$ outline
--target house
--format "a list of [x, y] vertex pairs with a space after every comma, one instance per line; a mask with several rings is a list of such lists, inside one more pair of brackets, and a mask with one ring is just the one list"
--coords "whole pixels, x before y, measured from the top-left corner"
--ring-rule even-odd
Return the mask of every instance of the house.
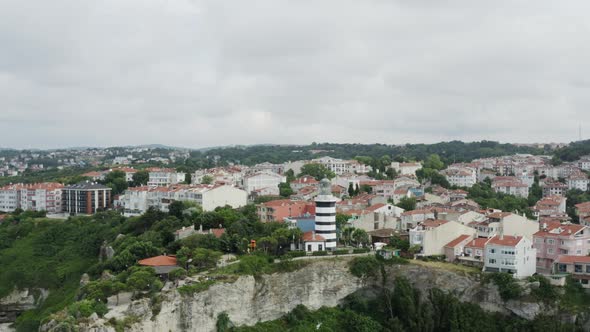
[[586, 218], [590, 217], [590, 202], [583, 202], [585, 203], [576, 204], [575, 207], [575, 212], [579, 219], [580, 223], [586, 226], [590, 226], [590, 218], [588, 219]]
[[415, 228], [410, 230], [410, 246], [420, 246], [421, 248], [420, 255], [428, 256], [435, 255], [445, 255], [445, 246], [451, 241], [462, 235], [467, 235], [471, 237], [476, 237], [476, 232], [474, 229], [454, 221], [429, 219], [418, 224]]
[[482, 183], [487, 179], [492, 180], [496, 177], [496, 173], [494, 170], [488, 169], [482, 169], [479, 171], [478, 178], [478, 182]]
[[476, 237], [467, 242], [464, 246], [462, 250], [462, 255], [456, 257], [459, 262], [465, 265], [481, 267], [485, 266], [484, 265], [485, 253], [485, 246], [490, 239], [488, 238], [478, 238]]
[[557, 195], [561, 196], [565, 196], [566, 193], [568, 189], [568, 185], [565, 184], [557, 181], [554, 181], [545, 179], [541, 185], [542, 190], [543, 194], [543, 197]]
[[178, 268], [176, 256], [171, 255], [169, 256], [163, 255], [148, 258], [138, 261], [138, 264], [142, 266], [146, 266], [154, 268], [156, 274], [167, 277], [170, 272]]
[[298, 191], [303, 188], [306, 187], [312, 186], [313, 187], [318, 187], [319, 185], [319, 181], [317, 181], [314, 177], [307, 175], [305, 175], [292, 181], [291, 181], [290, 185], [293, 190], [294, 191]]
[[148, 186], [163, 186], [163, 187], [180, 183], [185, 181], [186, 174], [181, 172], [177, 172], [176, 170], [169, 168], [150, 168], [146, 170], [150, 173], [149, 174]]
[[105, 186], [97, 183], [86, 181], [88, 182], [81, 182], [77, 184], [68, 186], [62, 188], [62, 204], [63, 212], [71, 215], [84, 214], [93, 214], [101, 210], [105, 210], [111, 207], [111, 188]]
[[473, 235], [466, 234], [462, 234], [445, 245], [444, 246], [444, 250], [445, 258], [447, 262], [454, 262], [458, 256], [462, 256], [464, 252], [465, 245], [466, 245], [475, 238]]
[[434, 219], [435, 217], [434, 212], [430, 209], [417, 209], [419, 210], [406, 211], [401, 214], [401, 225], [400, 223], [401, 230], [407, 230], [415, 228], [418, 224], [420, 222], [424, 221], [428, 219]]
[[422, 167], [421, 163], [415, 162], [406, 163], [392, 162], [390, 166], [392, 168], [399, 174], [404, 175], [415, 175], [417, 170], [421, 169]]
[[394, 199], [395, 191], [395, 181], [391, 180], [382, 180], [384, 181], [379, 181], [373, 188], [372, 194], [373, 193], [384, 198], [388, 200], [393, 199]]
[[318, 187], [316, 186], [309, 186], [301, 188], [295, 193], [289, 197], [293, 200], [308, 201], [309, 201], [313, 199], [314, 197], [318, 195], [319, 191]]
[[524, 183], [516, 177], [510, 176], [496, 176], [492, 181], [492, 188], [494, 192], [512, 195], [519, 197], [526, 198], [528, 197], [529, 191], [528, 185]]
[[542, 225], [542, 229], [533, 235], [533, 245], [537, 250], [537, 257], [536, 261], [537, 271], [546, 273], [551, 271], [554, 262], [560, 255], [583, 256], [590, 255], [590, 229], [586, 226], [575, 224], [546, 223]]
[[350, 210], [343, 213], [351, 217], [348, 222], [353, 227], [369, 231], [386, 228], [399, 229], [399, 217], [404, 210], [390, 204], [379, 203], [360, 210]]
[[304, 246], [306, 252], [325, 251], [326, 249], [326, 239], [322, 236], [320, 235], [315, 233], [315, 231], [304, 232], [302, 239]]
[[577, 167], [578, 167], [583, 170], [590, 170], [590, 156], [583, 156], [577, 163]]
[[404, 187], [411, 188], [416, 188], [420, 186], [420, 184], [416, 179], [414, 176], [399, 176], [395, 178], [394, 183], [394, 190], [400, 188]]
[[383, 197], [371, 194], [364, 193], [350, 199], [344, 200], [337, 202], [337, 208], [340, 212], [344, 212], [350, 210], [361, 210], [373, 205], [383, 203], [381, 204], [386, 204], [387, 200]]
[[382, 243], [389, 244], [392, 236], [396, 234], [394, 229], [392, 228], [381, 228], [383, 229], [379, 229], [368, 231], [367, 233], [369, 236], [372, 244], [377, 243]]
[[588, 189], [589, 181], [588, 177], [585, 173], [581, 172], [570, 175], [566, 180], [567, 185], [570, 190], [575, 189], [577, 189], [583, 191], [587, 191]]
[[409, 198], [413, 197], [412, 193], [409, 189], [408, 187], [403, 187], [394, 190], [392, 198], [394, 204], [398, 204], [401, 200], [405, 198]]
[[279, 191], [278, 184], [286, 182], [286, 177], [275, 173], [266, 172], [264, 173], [257, 173], [244, 177], [242, 186], [247, 193], [251, 193], [259, 189], [265, 188], [269, 188], [270, 192], [274, 192], [273, 195], [279, 195]]
[[585, 288], [590, 288], [590, 256], [560, 255], [555, 261], [552, 268], [552, 274], [570, 274], [572, 279], [578, 282]]
[[543, 217], [554, 217], [566, 215], [566, 202], [567, 198], [560, 196], [554, 195], [556, 196], [550, 196], [544, 197], [538, 201], [532, 209], [534, 216], [538, 218]]
[[477, 181], [476, 169], [465, 167], [450, 166], [450, 167], [440, 172], [447, 180], [451, 185], [461, 187], [472, 187]]
[[133, 180], [133, 175], [137, 173], [139, 171], [131, 167], [116, 167], [118, 168], [113, 168], [108, 171], [109, 172], [117, 171], [124, 172], [126, 176], [125, 175], [127, 183], [128, 182], [132, 182]]
[[101, 181], [105, 179], [106, 172], [92, 171], [90, 172], [89, 172], [82, 174], [83, 177], [87, 177], [91, 179], [89, 180], [96, 181]]
[[484, 272], [504, 272], [512, 274], [517, 278], [523, 278], [531, 276], [536, 273], [536, 257], [537, 251], [532, 245], [531, 240], [524, 236], [513, 236], [500, 234], [493, 237], [486, 243], [485, 248]]
[[261, 222], [271, 222], [282, 221], [287, 218], [302, 216], [307, 214], [311, 215], [315, 215], [315, 204], [311, 202], [299, 201], [295, 201], [286, 199], [284, 200], [278, 200], [266, 202], [258, 205], [256, 207], [257, 214]]
[[324, 166], [331, 171], [337, 175], [348, 173], [352, 173], [365, 174], [372, 170], [371, 166], [362, 164], [355, 160], [343, 160], [326, 156], [321, 158], [311, 160], [310, 163], [320, 164]]

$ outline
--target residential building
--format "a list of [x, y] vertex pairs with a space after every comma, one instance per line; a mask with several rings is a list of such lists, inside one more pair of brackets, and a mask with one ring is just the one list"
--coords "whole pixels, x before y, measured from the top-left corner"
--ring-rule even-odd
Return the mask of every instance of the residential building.
[[568, 189], [568, 185], [565, 184], [557, 181], [553, 181], [551, 180], [545, 179], [541, 185], [542, 190], [543, 194], [543, 197], [557, 195], [561, 196], [565, 196]]
[[413, 229], [417, 226], [419, 222], [422, 222], [428, 219], [434, 219], [436, 214], [430, 209], [421, 209], [419, 210], [406, 211], [401, 214], [401, 225], [400, 223], [401, 230], [408, 230]]
[[147, 170], [149, 171], [149, 175], [148, 186], [159, 186], [164, 187], [184, 182], [186, 174], [181, 172], [177, 172], [176, 170], [168, 168], [151, 168]]
[[405, 210], [390, 204], [379, 203], [360, 210], [350, 210], [343, 213], [351, 217], [348, 222], [350, 226], [368, 231], [369, 231], [387, 228], [395, 229], [399, 229], [399, 217]]
[[440, 172], [440, 173], [445, 176], [449, 184], [460, 187], [472, 187], [476, 182], [477, 184], [477, 179], [476, 170], [472, 168], [466, 167], [450, 167]]
[[497, 176], [492, 181], [492, 188], [495, 192], [517, 196], [518, 197], [527, 198], [529, 193], [529, 189], [528, 185], [524, 183], [516, 177], [510, 176]]
[[292, 181], [291, 180], [290, 187], [295, 191], [297, 191], [305, 187], [314, 186], [319, 186], [319, 181], [318, 181], [313, 177], [308, 175], [304, 175]]
[[284, 200], [276, 200], [263, 203], [256, 206], [258, 216], [261, 222], [279, 222], [287, 218], [297, 217], [307, 215], [315, 215], [315, 204], [310, 202], [300, 201], [295, 201], [286, 199]]
[[577, 165], [580, 169], [585, 170], [590, 170], [590, 156], [583, 156], [577, 163]]
[[585, 203], [576, 204], [575, 207], [575, 212], [579, 219], [579, 223], [586, 226], [590, 226], [590, 202], [583, 202]]
[[532, 209], [534, 214], [536, 218], [545, 217], [558, 217], [566, 215], [566, 202], [567, 198], [562, 196], [547, 196], [539, 200]]
[[410, 230], [409, 234], [411, 246], [420, 246], [421, 248], [420, 255], [428, 256], [435, 255], [445, 255], [445, 245], [460, 236], [465, 234], [471, 237], [476, 236], [476, 231], [472, 228], [463, 225], [455, 221], [429, 219], [420, 223], [415, 228]]
[[259, 189], [265, 188], [269, 188], [270, 192], [274, 192], [274, 195], [279, 195], [279, 191], [278, 184], [286, 182], [286, 177], [275, 173], [265, 172], [263, 173], [257, 173], [247, 176], [243, 178], [243, 187], [247, 193], [251, 193]]
[[500, 234], [493, 237], [485, 244], [484, 272], [506, 272], [512, 274], [517, 278], [523, 278], [531, 276], [536, 273], [536, 259], [537, 251], [533, 246], [531, 240], [524, 236], [513, 236]]
[[551, 271], [554, 262], [558, 256], [562, 255], [583, 256], [590, 255], [590, 229], [586, 226], [575, 224], [545, 223], [540, 231], [536, 232], [533, 236], [534, 240], [533, 244], [537, 251], [537, 271], [546, 273]]
[[581, 172], [570, 175], [566, 180], [566, 182], [568, 186], [568, 189], [572, 190], [573, 189], [577, 189], [583, 191], [587, 191], [588, 189], [589, 181], [588, 177], [585, 173]]
[[314, 163], [320, 164], [324, 166], [328, 169], [333, 172], [337, 175], [341, 175], [346, 173], [350, 173], [365, 174], [372, 170], [371, 166], [365, 165], [355, 160], [344, 160], [330, 157], [326, 156], [318, 159], [314, 159], [309, 162]]
[[63, 185], [59, 183], [37, 183], [33, 184], [14, 184], [5, 186], [0, 189], [0, 211], [11, 212], [18, 208], [25, 210], [36, 211], [45, 211], [49, 214], [57, 214], [62, 212], [62, 191]]
[[552, 269], [552, 274], [570, 274], [572, 279], [578, 282], [585, 288], [590, 288], [590, 256], [561, 255], [555, 260]]
[[417, 170], [421, 169], [422, 167], [421, 163], [416, 162], [406, 163], [392, 162], [390, 166], [392, 168], [399, 174], [404, 175], [415, 175]]
[[77, 184], [68, 186], [62, 188], [62, 202], [63, 212], [71, 215], [84, 214], [93, 214], [99, 211], [107, 209], [111, 207], [111, 188], [94, 182], [82, 182]]
[[302, 239], [304, 246], [306, 252], [325, 251], [327, 247], [328, 242], [326, 240], [323, 235], [318, 234], [314, 231], [304, 232]]

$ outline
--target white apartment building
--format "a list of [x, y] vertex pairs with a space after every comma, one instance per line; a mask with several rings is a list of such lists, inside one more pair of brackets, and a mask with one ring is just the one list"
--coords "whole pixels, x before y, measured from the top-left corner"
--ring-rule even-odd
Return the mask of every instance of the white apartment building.
[[568, 185], [568, 189], [572, 190], [573, 189], [578, 189], [583, 191], [587, 191], [588, 190], [589, 182], [590, 184], [588, 177], [585, 173], [576, 173], [578, 174], [573, 174], [566, 179], [567, 185]]
[[392, 162], [390, 166], [392, 168], [399, 174], [402, 175], [415, 175], [417, 170], [421, 169], [422, 167], [421, 163], [415, 162], [410, 163], [406, 163]]
[[465, 234], [472, 237], [476, 235], [476, 230], [472, 228], [463, 225], [455, 221], [437, 220], [430, 219], [423, 222], [409, 231], [410, 246], [416, 245], [421, 246], [420, 254], [425, 256], [438, 255], [444, 255], [444, 246], [454, 239], [461, 235]]
[[512, 195], [519, 197], [527, 198], [529, 193], [529, 189], [528, 185], [520, 181], [518, 178], [510, 176], [499, 176], [494, 178], [492, 182], [492, 188], [495, 192], [500, 193]]
[[201, 205], [204, 211], [212, 211], [216, 208], [228, 205], [235, 209], [246, 205], [248, 193], [241, 189], [227, 185], [174, 185], [167, 187], [141, 187], [129, 188], [120, 198], [126, 216], [139, 215], [151, 207], [156, 208], [167, 213], [169, 204], [175, 201], [190, 201]]
[[460, 187], [471, 187], [477, 183], [477, 177], [476, 170], [472, 168], [466, 167], [450, 167], [445, 170], [441, 171], [441, 174], [445, 176], [449, 184]]
[[186, 174], [185, 173], [177, 172], [176, 170], [168, 168], [152, 168], [148, 169], [149, 173], [149, 177], [148, 186], [167, 186], [184, 182]]
[[243, 178], [243, 183], [242, 187], [249, 193], [262, 189], [269, 188], [268, 190], [272, 191], [275, 195], [279, 195], [279, 191], [278, 184], [286, 182], [286, 177], [275, 173], [267, 172], [263, 172], [250, 175]]
[[523, 278], [531, 276], [536, 273], [536, 250], [532, 245], [532, 241], [525, 237], [520, 236], [498, 235], [490, 239], [485, 246], [485, 252], [484, 271], [489, 272], [505, 272], [513, 274], [517, 278]]
[[355, 160], [344, 160], [330, 157], [326, 156], [318, 159], [311, 160], [310, 163], [315, 163], [320, 164], [324, 166], [333, 172], [337, 175], [341, 175], [346, 173], [350, 173], [365, 174], [371, 171], [372, 169], [369, 165], [365, 165]]
[[11, 212], [18, 208], [25, 210], [36, 211], [45, 211], [49, 214], [56, 214], [62, 212], [62, 191], [63, 185], [59, 183], [38, 183], [34, 184], [16, 184], [6, 186], [0, 189], [0, 211]]

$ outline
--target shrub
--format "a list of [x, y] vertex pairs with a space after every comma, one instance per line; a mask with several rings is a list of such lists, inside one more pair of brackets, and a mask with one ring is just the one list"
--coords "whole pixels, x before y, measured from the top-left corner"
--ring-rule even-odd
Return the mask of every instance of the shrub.
[[247, 256], [243, 256], [237, 264], [236, 272], [240, 274], [255, 275], [264, 273], [268, 271], [270, 267], [269, 268], [270, 264], [267, 258], [263, 256], [255, 255], [251, 255]]
[[512, 299], [518, 298], [522, 293], [522, 288], [516, 281], [512, 275], [507, 273], [493, 273], [488, 276], [498, 287], [501, 298], [506, 301]]
[[190, 295], [207, 290], [209, 287], [215, 283], [215, 280], [206, 280], [208, 281], [203, 281], [198, 283], [182, 286], [178, 288], [178, 292], [183, 295]]
[[354, 249], [353, 250], [353, 254], [356, 254], [367, 253], [371, 250], [368, 248], [356, 248]]
[[312, 256], [327, 256], [328, 254], [328, 252], [326, 251], [314, 251], [316, 252], [312, 252]]
[[375, 277], [378, 275], [381, 265], [375, 256], [368, 256], [364, 257], [356, 257], [351, 261], [349, 266], [351, 274], [355, 276], [360, 278], [371, 277]]
[[181, 268], [179, 268], [172, 270], [169, 274], [169, 278], [172, 280], [184, 279], [187, 275], [187, 271], [185, 269]]
[[539, 288], [533, 289], [531, 293], [538, 299], [545, 302], [555, 301], [558, 295], [554, 287], [550, 283], [548, 279], [540, 275], [534, 275], [536, 276], [529, 277], [527, 281], [534, 282], [539, 282]]

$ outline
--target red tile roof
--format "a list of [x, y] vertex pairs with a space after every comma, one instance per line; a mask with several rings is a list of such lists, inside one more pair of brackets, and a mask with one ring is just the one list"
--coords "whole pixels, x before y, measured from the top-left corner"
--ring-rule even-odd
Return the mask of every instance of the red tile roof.
[[489, 240], [488, 244], [492, 244], [495, 245], [512, 247], [516, 246], [522, 239], [522, 237], [520, 236], [513, 236], [505, 235], [501, 238], [500, 236], [495, 236]]
[[488, 215], [488, 218], [501, 219], [502, 219], [512, 214], [511, 212], [496, 212]]
[[585, 203], [576, 204], [575, 207], [581, 212], [590, 212], [590, 202], [583, 202]]
[[315, 242], [313, 241], [321, 242], [325, 241], [325, 238], [322, 236], [318, 234], [315, 234], [315, 232], [311, 231], [307, 232], [306, 231], [303, 235], [303, 241], [306, 242]]
[[562, 224], [558, 222], [553, 222], [551, 223], [547, 223], [547, 227], [546, 230], [542, 230], [535, 233], [532, 235], [539, 237], [564, 236], [574, 235], [586, 227], [578, 224]]
[[490, 239], [486, 238], [477, 238], [468, 242], [465, 246], [467, 248], [479, 248], [483, 249], [488, 241]]
[[582, 263], [589, 264], [590, 262], [590, 256], [582, 256], [564, 255], [560, 255], [555, 261], [556, 263], [571, 264], [578, 263]]
[[468, 235], [465, 234], [461, 235], [444, 246], [445, 247], [453, 248], [455, 247], [467, 239], [471, 237], [471, 235]]
[[138, 263], [143, 266], [173, 266], [177, 265], [177, 260], [175, 256], [168, 256], [160, 255], [162, 256], [157, 256], [141, 260]]
[[448, 223], [448, 221], [446, 220], [442, 220], [428, 219], [420, 224], [426, 228], [435, 228], [444, 224]]
[[371, 211], [375, 212], [374, 211], [376, 210], [386, 206], [388, 204], [379, 203], [377, 204], [375, 204], [370, 206], [365, 209]]

